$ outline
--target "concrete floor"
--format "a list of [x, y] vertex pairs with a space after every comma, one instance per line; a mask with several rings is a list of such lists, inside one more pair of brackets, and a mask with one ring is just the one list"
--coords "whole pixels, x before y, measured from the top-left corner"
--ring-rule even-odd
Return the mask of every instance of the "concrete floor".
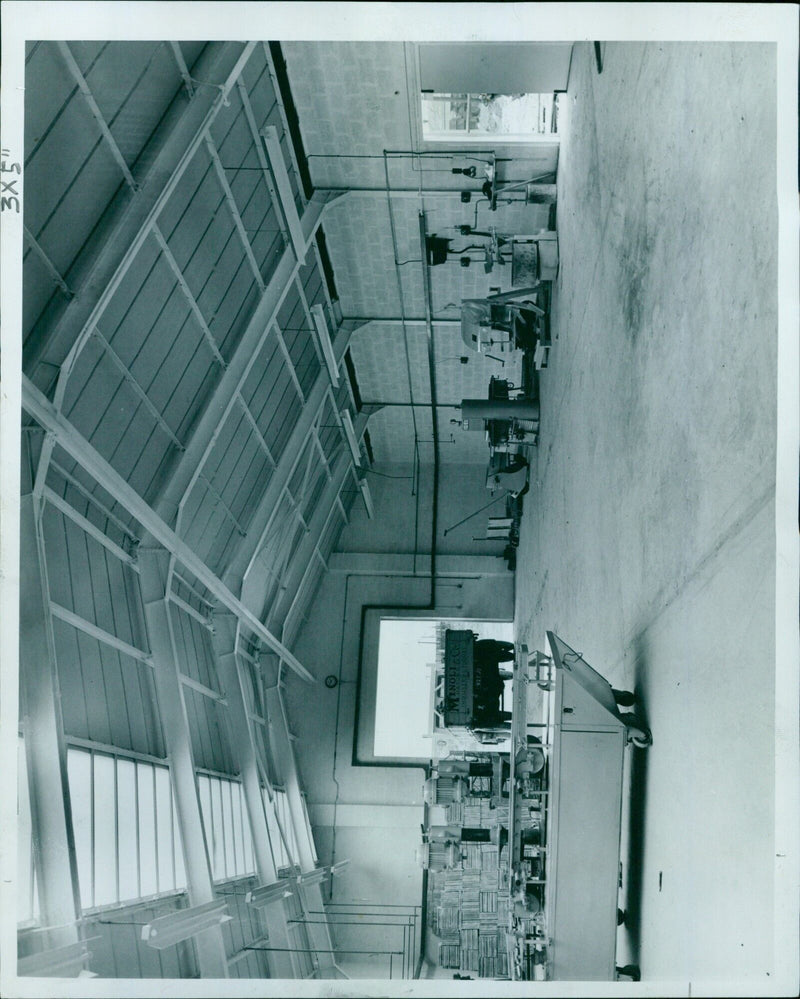
[[777, 340], [777, 211], [775, 197], [775, 60], [772, 46], [749, 44], [607, 44], [601, 75], [589, 43], [575, 46], [563, 123], [558, 212], [561, 269], [554, 291], [552, 361], [542, 377], [541, 438], [525, 503], [517, 576], [516, 638], [543, 649], [545, 628], [552, 628], [618, 687], [631, 687], [641, 696], [655, 742], [649, 751], [630, 750], [631, 797], [624, 821], [624, 894], [632, 925], [619, 934], [618, 963], [639, 962], [644, 979], [679, 981], [715, 991], [725, 981], [763, 992], [773, 980], [775, 552], [774, 529], [775, 395]]

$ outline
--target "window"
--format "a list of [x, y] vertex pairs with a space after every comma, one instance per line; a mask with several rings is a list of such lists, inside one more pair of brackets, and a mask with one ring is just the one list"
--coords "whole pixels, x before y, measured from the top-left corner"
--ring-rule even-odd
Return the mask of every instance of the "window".
[[256, 869], [250, 829], [241, 784], [237, 780], [203, 774], [198, 774], [198, 787], [206, 839], [214, 881], [221, 881], [252, 874]]
[[116, 756], [70, 746], [66, 754], [76, 855], [82, 909], [90, 909], [184, 889], [186, 884], [180, 834], [172, 793], [168, 767], [120, 755]]
[[288, 807], [288, 800], [285, 790], [278, 788], [274, 788], [274, 808], [266, 790], [262, 788], [262, 795], [264, 800], [268, 829], [275, 865], [278, 870], [291, 867], [297, 862], [299, 857], [295, 833]]
[[38, 894], [33, 852], [32, 828], [24, 738], [19, 737], [18, 744], [17, 848], [17, 919], [19, 924], [25, 925], [37, 922], [39, 918]]
[[315, 862], [319, 861], [315, 845], [312, 829], [308, 812], [308, 806], [305, 791], [302, 794], [302, 801], [304, 817], [309, 842]]
[[[384, 618], [380, 622], [374, 740], [374, 756], [429, 760], [432, 752], [431, 733], [432, 721], [433, 667], [436, 654], [436, 626], [442, 623], [438, 619]], [[513, 624], [502, 622], [459, 621], [446, 623], [448, 627], [469, 628], [481, 637], [513, 641]]]
[[428, 141], [444, 141], [478, 139], [484, 140], [488, 137], [502, 137], [502, 141], [535, 141], [543, 136], [554, 139], [558, 126], [558, 101], [560, 94], [461, 94], [425, 93], [421, 99], [423, 138]]

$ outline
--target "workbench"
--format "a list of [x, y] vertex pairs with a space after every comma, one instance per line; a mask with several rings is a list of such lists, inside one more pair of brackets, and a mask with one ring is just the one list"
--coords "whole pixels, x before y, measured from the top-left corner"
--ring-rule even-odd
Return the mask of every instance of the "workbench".
[[[620, 713], [613, 688], [586, 661], [552, 632], [547, 632], [552, 667], [543, 674], [538, 664], [548, 659], [538, 653], [529, 666], [527, 648], [519, 645], [515, 664], [510, 764], [511, 882], [526, 881], [541, 894], [543, 909], [527, 918], [512, 917], [507, 942], [512, 973], [519, 978], [535, 977], [556, 980], [616, 980], [616, 947], [624, 752], [629, 741], [646, 747], [651, 735], [636, 714]], [[531, 749], [530, 735], [541, 737], [546, 759], [539, 792], [528, 791], [524, 798], [515, 786], [519, 763]], [[537, 812], [543, 816], [544, 828], [538, 852], [544, 856], [544, 878], [520, 878], [523, 830], [535, 823]], [[544, 715], [537, 720], [530, 717], [528, 689], [536, 681], [549, 688], [544, 696]]]

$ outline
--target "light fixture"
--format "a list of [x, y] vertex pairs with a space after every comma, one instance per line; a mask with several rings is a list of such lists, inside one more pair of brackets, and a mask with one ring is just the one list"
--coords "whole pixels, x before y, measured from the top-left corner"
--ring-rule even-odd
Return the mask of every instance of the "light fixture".
[[246, 903], [258, 907], [262, 907], [289, 897], [293, 894], [289, 881], [285, 879], [280, 880], [270, 884], [258, 887], [246, 893], [245, 898]]
[[348, 410], [343, 410], [341, 413], [342, 422], [344, 429], [346, 441], [351, 452], [353, 462], [357, 468], [360, 468], [361, 462], [361, 457], [359, 445], [356, 436], [351, 416]]
[[155, 919], [142, 927], [142, 938], [149, 946], [159, 950], [166, 949], [190, 938], [203, 931], [229, 921], [233, 918], [227, 912], [227, 903], [223, 900], [212, 900], [211, 902], [176, 911]]
[[50, 977], [97, 977], [83, 968], [83, 963], [93, 955], [88, 949], [88, 942], [99, 941], [101, 937], [97, 936], [89, 939], [80, 941], [60, 947], [41, 951], [19, 959], [17, 963], [17, 976]]
[[311, 306], [311, 311], [323, 355], [330, 379], [334, 388], [339, 388], [339, 373], [330, 337], [323, 307], [320, 303]]
[[370, 491], [366, 478], [361, 478], [359, 482], [359, 486], [361, 490], [367, 514], [369, 519], [374, 519], [374, 508]]
[[297, 877], [297, 883], [301, 886], [306, 887], [318, 884], [327, 879], [330, 872], [326, 866], [321, 868], [316, 868], [310, 871], [302, 873]]

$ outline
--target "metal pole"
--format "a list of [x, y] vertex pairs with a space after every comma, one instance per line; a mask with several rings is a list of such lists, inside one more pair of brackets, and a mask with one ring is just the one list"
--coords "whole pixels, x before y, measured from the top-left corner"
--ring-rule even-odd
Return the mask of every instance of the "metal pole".
[[[213, 877], [206, 843], [195, 775], [195, 767], [189, 727], [182, 693], [166, 590], [168, 555], [165, 550], [150, 549], [140, 552], [141, 593], [147, 636], [153, 662], [156, 695], [170, 766], [170, 777], [181, 835], [190, 905], [200, 905], [215, 900]], [[228, 978], [228, 972], [225, 944], [220, 925], [202, 932], [197, 937], [198, 960], [201, 976], [211, 978]]]
[[20, 699], [24, 722], [24, 739], [30, 801], [33, 846], [42, 925], [53, 930], [48, 939], [53, 948], [78, 943], [77, 920], [81, 911], [67, 768], [66, 749], [63, 730], [44, 547], [35, 499], [30, 493], [20, 499], [20, 610], [19, 625]]
[[400, 951], [370, 950], [356, 950], [340, 949], [322, 950], [314, 948], [281, 948], [257, 945], [249, 945], [242, 948], [246, 950], [253, 950], [316, 954], [320, 953], [335, 954], [360, 954], [377, 955], [400, 954]]

